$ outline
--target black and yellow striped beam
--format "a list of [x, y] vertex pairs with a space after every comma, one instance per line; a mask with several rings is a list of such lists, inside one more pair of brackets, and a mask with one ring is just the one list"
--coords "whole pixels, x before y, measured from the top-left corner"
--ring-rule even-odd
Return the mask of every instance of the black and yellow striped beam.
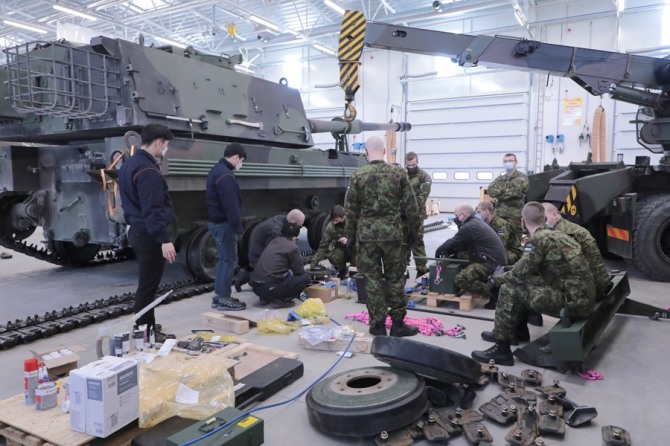
[[340, 87], [344, 90], [346, 103], [345, 110], [345, 120], [353, 120], [355, 117], [355, 110], [351, 102], [355, 99], [355, 95], [360, 87], [358, 71], [363, 50], [366, 24], [366, 20], [364, 15], [361, 11], [347, 10], [344, 15], [341, 26], [338, 50], [338, 56], [340, 68]]

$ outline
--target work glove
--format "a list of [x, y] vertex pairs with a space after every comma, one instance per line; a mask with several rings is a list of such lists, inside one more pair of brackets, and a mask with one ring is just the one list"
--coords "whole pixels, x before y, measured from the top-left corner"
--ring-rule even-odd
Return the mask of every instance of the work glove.
[[497, 293], [497, 289], [498, 287], [494, 275], [490, 275], [488, 278], [487, 283], [487, 289], [490, 295], [498, 294]]
[[420, 240], [419, 236], [416, 232], [412, 231], [409, 231], [406, 238], [407, 244], [410, 246], [414, 246], [418, 244]]

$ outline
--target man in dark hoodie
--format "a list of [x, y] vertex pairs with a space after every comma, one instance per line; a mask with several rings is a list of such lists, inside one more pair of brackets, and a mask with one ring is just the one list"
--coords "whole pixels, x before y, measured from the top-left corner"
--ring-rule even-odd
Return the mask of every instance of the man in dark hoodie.
[[236, 299], [231, 297], [232, 278], [238, 262], [237, 251], [237, 242], [243, 233], [240, 189], [236, 178], [232, 172], [240, 169], [246, 157], [246, 151], [243, 146], [237, 143], [232, 143], [227, 146], [224, 152], [224, 157], [213, 167], [209, 173], [207, 181], [206, 202], [208, 210], [208, 228], [216, 243], [218, 259], [215, 282], [215, 293], [213, 298], [212, 307], [220, 311], [237, 311], [246, 309], [246, 304]]
[[480, 295], [488, 295], [488, 278], [498, 266], [507, 266], [505, 247], [495, 231], [486, 223], [474, 217], [474, 209], [468, 205], [459, 205], [455, 210], [455, 223], [459, 229], [455, 235], [437, 248], [435, 256], [439, 257], [453, 255], [470, 260], [470, 264], [455, 275], [454, 284], [461, 290], [460, 295], [464, 292]]

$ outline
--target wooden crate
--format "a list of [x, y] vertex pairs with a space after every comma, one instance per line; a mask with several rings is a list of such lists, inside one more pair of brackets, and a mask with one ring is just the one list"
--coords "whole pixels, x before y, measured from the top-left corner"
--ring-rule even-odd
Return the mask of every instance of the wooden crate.
[[444, 302], [454, 302], [458, 303], [458, 309], [461, 311], [472, 311], [472, 296], [456, 296], [452, 294], [440, 294], [433, 292], [428, 292], [427, 296], [419, 293], [411, 293], [410, 298], [414, 300], [425, 299], [426, 301], [426, 305], [433, 308], [437, 307]]

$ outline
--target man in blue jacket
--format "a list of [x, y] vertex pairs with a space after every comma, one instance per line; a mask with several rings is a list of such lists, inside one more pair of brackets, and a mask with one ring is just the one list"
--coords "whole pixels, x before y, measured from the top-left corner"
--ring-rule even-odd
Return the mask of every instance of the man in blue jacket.
[[243, 232], [240, 188], [233, 172], [240, 169], [246, 157], [246, 151], [244, 147], [236, 142], [227, 146], [224, 152], [224, 157], [213, 167], [209, 173], [207, 181], [206, 202], [208, 211], [208, 228], [216, 243], [218, 256], [215, 283], [215, 294], [213, 298], [212, 307], [220, 311], [237, 311], [246, 309], [246, 304], [236, 299], [231, 297], [232, 278], [238, 261], [237, 250], [237, 242]]
[[[141, 129], [141, 147], [122, 166], [119, 173], [119, 186], [125, 219], [130, 226], [128, 230], [128, 239], [135, 253], [138, 264], [139, 274], [138, 287], [135, 296], [135, 314], [153, 302], [160, 282], [166, 261], [172, 263], [177, 256], [168, 232], [168, 226], [174, 217], [171, 198], [168, 193], [167, 184], [156, 160], [165, 157], [168, 147], [168, 143], [175, 137], [167, 127], [159, 124], [150, 124]], [[139, 325], [147, 324], [147, 328], [157, 332], [153, 308], [135, 322]]]

